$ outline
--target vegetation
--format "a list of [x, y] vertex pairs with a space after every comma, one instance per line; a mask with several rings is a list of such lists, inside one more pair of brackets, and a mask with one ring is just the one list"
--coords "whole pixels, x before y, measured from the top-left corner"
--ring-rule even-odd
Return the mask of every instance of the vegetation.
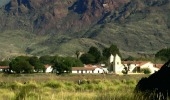
[[28, 60], [29, 58], [24, 56], [20, 56], [16, 58], [11, 61], [9, 65], [10, 69], [11, 70], [17, 73], [23, 73], [21, 72], [26, 73], [32, 73], [33, 72], [33, 68], [29, 62]]
[[[133, 92], [136, 85], [140, 78], [144, 76], [140, 75], [136, 76], [124, 76], [104, 75], [106, 76], [100, 75], [76, 75], [58, 76], [50, 74], [40, 74], [35, 76], [34, 74], [26, 75], [22, 74], [21, 76], [14, 76], [8, 75], [10, 76], [5, 76], [1, 74], [1, 78], [0, 87], [1, 88], [0, 92], [1, 92], [0, 96], [2, 100], [7, 100], [5, 99], [12, 100], [48, 100], [46, 99], [55, 100], [68, 100], [66, 99], [73, 100], [85, 100], [83, 99], [89, 100], [136, 100], [136, 98], [135, 99], [133, 98], [134, 96]], [[82, 80], [80, 84], [79, 85], [78, 80]], [[141, 100], [139, 99], [141, 98], [137, 99], [137, 100]]]
[[144, 68], [140, 70], [142, 71], [140, 72], [143, 72], [145, 74], [150, 74], [151, 72], [149, 68]]
[[55, 69], [57, 73], [61, 74], [65, 72], [71, 72], [71, 68], [74, 67], [82, 67], [83, 65], [83, 64], [80, 60], [73, 57], [63, 57], [55, 56], [51, 56], [45, 55], [47, 56], [42, 56], [39, 58], [35, 56], [19, 56], [15, 58], [10, 61], [4, 61], [0, 62], [0, 64], [4, 66], [6, 63], [7, 67], [9, 64], [10, 70], [11, 70], [15, 73], [31, 73], [35, 71], [38, 72], [43, 71], [44, 73], [45, 69], [45, 65], [44, 67], [45, 64], [50, 65], [52, 65], [54, 69]]
[[0, 61], [0, 66], [8, 66], [10, 62], [9, 60], [3, 60], [5, 61]]
[[81, 61], [75, 58], [69, 57], [64, 57], [66, 58], [62, 57], [58, 57], [58, 59], [54, 61], [54, 65], [53, 68], [56, 69], [57, 73], [58, 74], [62, 74], [66, 72], [67, 73], [71, 73], [72, 69], [70, 68], [75, 67], [83, 67], [83, 65]]
[[168, 61], [170, 58], [170, 48], [165, 48], [167, 49], [162, 49], [155, 54], [155, 56], [157, 59], [161, 59], [163, 61]]
[[[49, 1], [21, 2], [21, 4], [15, 1], [6, 6], [4, 5], [0, 10], [0, 18], [1, 22], [0, 29], [1, 29], [0, 34], [1, 35], [0, 40], [0, 59], [18, 56], [21, 55], [34, 55], [38, 56], [47, 55], [75, 55], [75, 49], [83, 52], [88, 50], [91, 46], [99, 48], [100, 51], [104, 48], [108, 48], [112, 43], [118, 46], [122, 54], [128, 56], [130, 55], [135, 57], [138, 56], [138, 52], [143, 52], [149, 54], [156, 53], [159, 49], [164, 48], [169, 46], [169, 25], [170, 13], [169, 15], [170, 3], [165, 0], [152, 0], [148, 1], [144, 0], [126, 0], [116, 1], [112, 3], [108, 1], [110, 8], [106, 11], [110, 13], [104, 13], [105, 11], [99, 1], [91, 2], [94, 0], [88, 0], [89, 3], [82, 3], [85, 1], [81, 1], [78, 3], [74, 3], [78, 0], [69, 0], [68, 3], [64, 0], [61, 1], [55, 0], [53, 4]], [[30, 9], [30, 7], [22, 5], [29, 5], [35, 9]], [[81, 7], [88, 8], [84, 11]], [[78, 12], [81, 8], [84, 12]], [[115, 9], [114, 7], [120, 7]], [[10, 1], [8, 0], [2, 0], [5, 1]], [[96, 7], [97, 9], [92, 9]], [[43, 6], [38, 5], [42, 4]], [[84, 4], [84, 6], [80, 5]]]

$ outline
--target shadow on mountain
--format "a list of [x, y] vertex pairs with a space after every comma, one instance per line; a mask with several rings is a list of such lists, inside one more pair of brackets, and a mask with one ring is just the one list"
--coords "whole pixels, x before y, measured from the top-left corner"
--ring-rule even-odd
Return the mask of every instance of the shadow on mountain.
[[79, 14], [82, 14], [87, 10], [88, 0], [77, 0], [77, 2], [75, 2], [72, 6], [67, 9], [72, 10], [75, 12]]

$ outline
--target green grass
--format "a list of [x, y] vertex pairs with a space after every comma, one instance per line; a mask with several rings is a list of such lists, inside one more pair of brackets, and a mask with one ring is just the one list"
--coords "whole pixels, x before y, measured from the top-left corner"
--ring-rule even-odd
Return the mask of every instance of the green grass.
[[12, 56], [27, 55], [26, 50], [28, 47], [35, 51], [44, 50], [42, 49], [47, 48], [40, 45], [37, 45], [40, 43], [45, 40], [46, 40], [47, 36], [37, 36], [34, 34], [30, 33], [26, 31], [20, 30], [12, 30], [14, 31], [10, 30], [12, 31], [5, 31], [1, 33], [0, 42], [0, 47], [1, 45], [0, 51], [0, 55], [1, 55], [0, 59], [7, 58], [11, 57]]

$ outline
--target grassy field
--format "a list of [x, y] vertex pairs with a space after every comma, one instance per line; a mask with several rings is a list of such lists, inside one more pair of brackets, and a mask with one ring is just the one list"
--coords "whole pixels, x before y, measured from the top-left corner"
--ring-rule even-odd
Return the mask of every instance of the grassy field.
[[[82, 75], [76, 75], [74, 74], [58, 76], [54, 74], [30, 74], [14, 75], [0, 74], [0, 79], [1, 77], [0, 84], [0, 96], [1, 100], [134, 100], [133, 96], [134, 96], [133, 92], [136, 85], [139, 80], [143, 77], [147, 77], [147, 75], [128, 75], [124, 76], [114, 75], [113, 74], [109, 75], [105, 75], [101, 74], [97, 75], [92, 74], [90, 75], [80, 74]], [[78, 81], [81, 80], [81, 82]]]

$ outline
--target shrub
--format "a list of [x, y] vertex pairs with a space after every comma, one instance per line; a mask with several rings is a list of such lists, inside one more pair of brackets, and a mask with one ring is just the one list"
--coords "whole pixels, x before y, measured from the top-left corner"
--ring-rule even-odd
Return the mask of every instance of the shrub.
[[149, 68], [144, 68], [140, 70], [142, 71], [140, 72], [143, 72], [145, 74], [150, 74], [151, 72]]
[[54, 81], [50, 81], [46, 83], [45, 86], [52, 88], [60, 88], [64, 87], [64, 84], [60, 82]]

